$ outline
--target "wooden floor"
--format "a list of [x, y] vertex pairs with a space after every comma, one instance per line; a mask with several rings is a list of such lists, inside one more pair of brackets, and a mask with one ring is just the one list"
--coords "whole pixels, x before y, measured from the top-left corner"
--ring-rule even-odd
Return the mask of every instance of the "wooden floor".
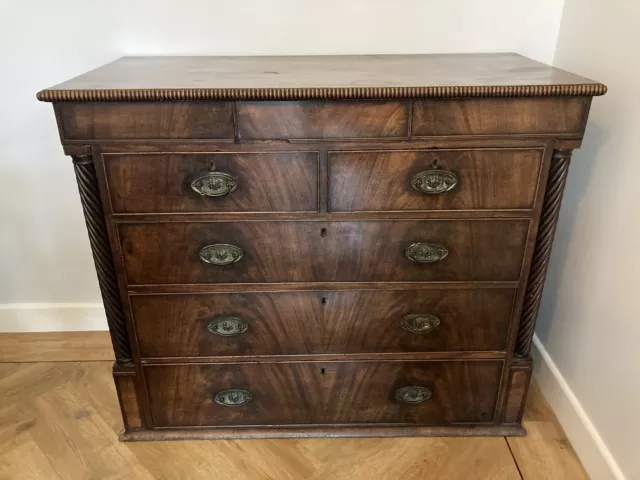
[[520, 438], [411, 438], [200, 441], [119, 443], [118, 436], [122, 429], [120, 414], [112, 379], [108, 336], [100, 332], [68, 334], [0, 334], [0, 448], [0, 479], [205, 479], [225, 480], [257, 479], [396, 480], [433, 479], [444, 480], [559, 479], [568, 480], [588, 478], [548, 405], [535, 385], [531, 388], [525, 423], [529, 436]]

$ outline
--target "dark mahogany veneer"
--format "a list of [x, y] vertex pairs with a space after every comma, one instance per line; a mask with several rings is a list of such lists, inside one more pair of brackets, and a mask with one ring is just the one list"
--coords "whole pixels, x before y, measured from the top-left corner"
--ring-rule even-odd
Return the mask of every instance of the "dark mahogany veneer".
[[592, 97], [606, 93], [606, 86], [513, 54], [330, 57], [126, 57], [38, 94], [39, 99], [53, 103], [64, 152], [72, 157], [115, 354], [114, 376], [123, 417], [125, 440], [334, 436], [522, 435], [521, 419], [532, 369], [529, 351], [572, 150], [580, 146]]

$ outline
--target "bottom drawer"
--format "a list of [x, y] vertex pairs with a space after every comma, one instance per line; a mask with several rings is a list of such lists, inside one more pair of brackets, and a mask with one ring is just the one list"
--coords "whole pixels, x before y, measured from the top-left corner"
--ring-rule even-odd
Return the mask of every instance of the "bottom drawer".
[[155, 427], [341, 424], [372, 424], [381, 423], [423, 425], [443, 425], [455, 423], [485, 423], [493, 420], [503, 361], [440, 361], [406, 362], [401, 361], [361, 362], [320, 362], [241, 364], [210, 364], [145, 366], [145, 374], [152, 416]]

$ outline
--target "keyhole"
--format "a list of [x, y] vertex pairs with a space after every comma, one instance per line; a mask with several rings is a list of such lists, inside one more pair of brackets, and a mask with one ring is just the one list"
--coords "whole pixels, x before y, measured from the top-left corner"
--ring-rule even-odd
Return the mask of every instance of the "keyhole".
[[325, 375], [325, 368], [321, 368], [321, 375]]
[[439, 162], [438, 158], [435, 158], [434, 162], [433, 163], [433, 168], [438, 168], [439, 166]]
[[209, 163], [209, 171], [215, 171], [216, 168], [215, 163], [212, 159]]
[[326, 305], [327, 300], [326, 297], [322, 297], [321, 299], [321, 303], [322, 305]]
[[326, 237], [326, 232], [327, 234], [326, 228], [322, 228], [321, 231], [321, 237]]

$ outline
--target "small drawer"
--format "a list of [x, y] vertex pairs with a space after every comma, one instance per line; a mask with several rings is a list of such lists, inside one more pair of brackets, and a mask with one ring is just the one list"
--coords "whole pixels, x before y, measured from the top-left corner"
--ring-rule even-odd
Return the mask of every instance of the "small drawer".
[[237, 113], [238, 137], [243, 140], [332, 139], [365, 139], [369, 138], [404, 139], [408, 138], [410, 107], [410, 101], [394, 101], [322, 102], [306, 101], [308, 102], [237, 102]]
[[417, 100], [414, 104], [412, 124], [412, 137], [448, 136], [463, 135], [565, 135], [578, 138], [582, 137], [591, 101], [590, 97], [535, 97], [533, 98], [482, 98]]
[[318, 152], [288, 152], [282, 153], [131, 154], [111, 154], [103, 156], [113, 213], [274, 212], [314, 212], [318, 210]]
[[488, 281], [515, 281], [519, 280], [529, 226], [529, 220], [466, 220], [319, 222], [288, 221], [220, 222], [122, 223], [118, 225], [127, 281], [131, 284], [181, 284], [295, 282]]
[[493, 420], [502, 366], [502, 361], [397, 362], [320, 362], [237, 364], [161, 365], [144, 367], [151, 412], [155, 427], [295, 425], [324, 424], [357, 424], [442, 425], [462, 423], [487, 423]]
[[219, 102], [145, 102], [123, 103], [100, 102], [90, 103], [68, 103], [64, 102], [56, 105], [57, 117], [63, 140], [170, 139], [201, 139], [234, 141], [233, 103]]
[[467, 351], [504, 351], [515, 293], [515, 289], [501, 288], [471, 289], [383, 290], [299, 292], [270, 292], [158, 295], [131, 295], [130, 300], [141, 357], [176, 357], [266, 355], [338, 354]]
[[330, 210], [335, 211], [411, 211], [501, 209], [533, 209], [543, 155], [543, 149], [477, 149], [473, 150], [403, 151], [375, 151], [333, 152], [329, 153], [330, 169]]

